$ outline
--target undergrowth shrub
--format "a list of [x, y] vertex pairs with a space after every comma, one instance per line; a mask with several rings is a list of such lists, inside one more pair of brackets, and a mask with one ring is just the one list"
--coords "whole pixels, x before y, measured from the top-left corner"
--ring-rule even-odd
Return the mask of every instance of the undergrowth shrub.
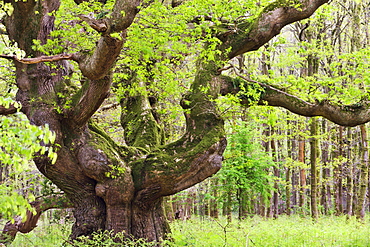
[[122, 233], [118, 233], [116, 234], [112, 231], [98, 231], [100, 232], [93, 233], [91, 237], [82, 236], [72, 242], [68, 241], [66, 242], [71, 245], [69, 246], [78, 247], [112, 247], [116, 246], [125, 247], [145, 247], [156, 246], [156, 243], [149, 243], [142, 239], [134, 239], [136, 240], [129, 239]]

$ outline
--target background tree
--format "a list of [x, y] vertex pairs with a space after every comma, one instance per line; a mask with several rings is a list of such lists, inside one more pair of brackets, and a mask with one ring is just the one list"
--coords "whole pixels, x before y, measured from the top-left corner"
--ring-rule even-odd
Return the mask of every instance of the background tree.
[[[257, 142], [257, 132], [254, 125], [248, 126], [240, 121], [233, 121], [231, 127], [232, 132], [229, 136], [228, 141], [228, 146], [225, 152], [223, 168], [216, 176], [221, 184], [218, 190], [225, 195], [220, 197], [225, 199], [229, 196], [235, 198], [233, 201], [237, 201], [238, 215], [239, 220], [245, 218], [248, 214], [252, 214], [255, 210], [251, 204], [250, 198], [258, 196], [266, 200], [272, 189], [272, 177], [269, 173], [269, 168], [274, 167], [274, 162], [268, 153], [263, 152], [262, 144]], [[231, 208], [233, 208], [233, 204], [231, 200], [226, 200], [229, 215], [231, 216]]]

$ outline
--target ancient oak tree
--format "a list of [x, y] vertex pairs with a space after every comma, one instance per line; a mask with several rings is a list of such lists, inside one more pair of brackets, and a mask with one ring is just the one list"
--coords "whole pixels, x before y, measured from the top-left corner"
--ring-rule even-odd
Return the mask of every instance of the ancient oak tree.
[[[230, 78], [221, 74], [227, 62], [241, 54], [258, 49], [279, 33], [284, 26], [309, 17], [328, 0], [266, 1], [245, 1], [243, 5], [236, 1], [228, 1], [229, 8], [221, 1], [149, 1], [133, 0], [91, 1], [29, 0], [23, 1], [3, 0], [2, 5], [12, 5], [11, 11], [4, 15], [2, 23], [6, 28], [6, 34], [10, 41], [24, 51], [24, 58], [6, 54], [0, 57], [14, 61], [17, 91], [16, 100], [22, 105], [21, 110], [35, 126], [47, 125], [56, 135], [54, 146], [58, 156], [54, 165], [46, 155], [35, 155], [34, 161], [40, 171], [64, 192], [74, 210], [75, 222], [72, 229], [72, 238], [90, 234], [100, 229], [122, 231], [129, 236], [155, 241], [165, 238], [169, 230], [161, 205], [163, 196], [171, 195], [190, 187], [215, 174], [221, 167], [222, 155], [226, 145], [223, 120], [218, 112], [215, 100], [218, 96], [236, 92], [240, 89]], [[150, 85], [157, 80], [151, 71], [155, 63], [166, 63], [170, 66], [188, 56], [190, 61], [197, 57], [197, 61], [190, 67], [196, 68], [191, 82], [180, 103], [185, 116], [186, 127], [183, 135], [178, 140], [167, 143], [164, 139], [162, 123], [155, 109], [156, 96], [163, 92], [154, 92]], [[342, 125], [357, 125], [369, 120], [368, 108], [342, 108], [326, 102], [309, 103], [267, 85], [261, 84], [265, 91], [260, 100], [276, 106], [283, 106], [296, 113], [309, 116], [321, 115]], [[90, 119], [107, 97], [112, 87], [130, 88], [135, 84], [142, 89], [135, 94], [127, 94], [120, 99], [122, 113], [120, 121], [124, 131], [125, 144], [118, 144]], [[141, 47], [134, 58], [134, 49], [130, 42], [138, 35], [152, 28], [154, 32], [175, 33], [171, 26], [180, 24], [186, 30], [198, 30], [196, 39], [189, 39], [189, 33], [172, 35], [170, 42], [157, 42], [154, 46], [160, 56], [152, 56]], [[124, 76], [113, 84], [114, 68], [118, 60], [128, 65], [122, 69]], [[59, 43], [57, 42], [77, 33], [85, 39]], [[12, 114], [17, 110], [11, 106], [0, 107], [0, 114]], [[135, 70], [134, 60], [148, 71], [143, 82], [142, 70]], [[178, 54], [173, 52], [180, 43], [188, 47]], [[79, 85], [72, 85], [71, 79], [77, 72]], [[65, 10], [69, 7], [76, 9], [72, 14]], [[221, 16], [227, 9], [231, 14], [227, 16]], [[190, 49], [196, 45], [204, 50]], [[163, 15], [163, 13], [173, 13], [172, 17]], [[50, 50], [43, 49], [48, 46], [55, 46]], [[137, 32], [130, 31], [134, 24]], [[62, 7], [66, 14], [60, 15]], [[180, 18], [177, 22], [169, 18]], [[357, 111], [362, 111], [358, 118]], [[166, 26], [160, 23], [167, 21]]]

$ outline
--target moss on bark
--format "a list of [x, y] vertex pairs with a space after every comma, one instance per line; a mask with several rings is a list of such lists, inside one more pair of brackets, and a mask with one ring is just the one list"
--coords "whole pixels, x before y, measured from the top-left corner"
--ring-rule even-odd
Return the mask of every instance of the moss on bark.
[[163, 130], [154, 117], [152, 113], [152, 109], [148, 98], [144, 95], [140, 95], [142, 96], [128, 97], [121, 100], [122, 111], [121, 118], [121, 124], [125, 131], [125, 140], [128, 145], [136, 147], [140, 147], [149, 150], [154, 149], [163, 143]]

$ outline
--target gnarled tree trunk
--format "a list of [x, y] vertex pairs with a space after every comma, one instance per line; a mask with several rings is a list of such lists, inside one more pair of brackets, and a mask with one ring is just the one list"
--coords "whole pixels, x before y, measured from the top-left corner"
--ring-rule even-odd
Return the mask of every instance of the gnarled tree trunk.
[[[71, 107], [64, 107], [67, 100], [59, 98], [59, 94], [69, 90], [65, 78], [70, 76], [68, 61], [57, 61], [53, 67], [43, 63], [28, 64], [24, 61], [15, 61], [18, 89], [17, 98], [22, 104], [22, 110], [34, 125], [48, 125], [57, 135], [54, 146], [59, 157], [54, 165], [47, 157], [40, 155], [34, 159], [39, 170], [62, 190], [73, 204], [76, 221], [72, 229], [72, 238], [89, 234], [100, 229], [112, 230], [125, 233], [136, 238], [144, 238], [150, 241], [160, 241], [170, 231], [161, 206], [162, 197], [181, 191], [205, 179], [218, 171], [221, 166], [222, 154], [226, 145], [222, 120], [217, 114], [212, 98], [198, 89], [211, 83], [217, 84], [217, 76], [212, 75], [217, 69], [199, 66], [199, 75], [196, 79], [192, 90], [182, 107], [190, 109], [187, 114], [187, 130], [184, 136], [176, 142], [165, 146], [161, 140], [161, 129], [153, 115], [147, 95], [122, 99], [125, 112], [122, 117], [122, 125], [132, 130], [125, 135], [126, 142], [134, 147], [121, 147], [113, 142], [104, 132], [88, 120], [108, 95], [111, 83], [111, 75], [109, 71], [120, 51], [124, 40], [112, 37], [105, 32], [101, 37], [95, 50], [90, 55], [72, 54], [73, 60], [78, 62], [85, 79], [81, 89], [71, 97]], [[14, 12], [6, 21], [9, 37], [18, 43], [19, 47], [25, 51], [27, 57], [42, 57], [42, 53], [32, 50], [33, 39], [37, 39], [44, 43], [52, 30], [54, 17], [48, 14], [59, 9], [59, 1], [53, 0], [39, 1], [13, 1]], [[121, 1], [126, 14], [115, 27], [121, 25], [121, 31], [129, 26], [137, 12], [138, 1]], [[210, 73], [211, 77], [203, 78], [202, 73]], [[209, 95], [216, 95], [218, 92], [209, 92]]]

